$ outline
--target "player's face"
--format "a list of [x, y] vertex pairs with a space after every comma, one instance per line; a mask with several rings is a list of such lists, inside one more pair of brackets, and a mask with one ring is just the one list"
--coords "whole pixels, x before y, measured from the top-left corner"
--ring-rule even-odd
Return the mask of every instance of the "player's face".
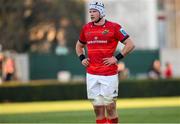
[[95, 22], [99, 19], [100, 15], [99, 11], [94, 9], [90, 9], [89, 11], [90, 17], [92, 22]]

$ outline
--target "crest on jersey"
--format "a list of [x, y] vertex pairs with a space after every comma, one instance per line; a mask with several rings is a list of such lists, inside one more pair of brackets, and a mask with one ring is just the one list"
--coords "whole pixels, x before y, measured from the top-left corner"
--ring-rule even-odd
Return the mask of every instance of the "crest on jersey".
[[104, 35], [108, 34], [109, 32], [110, 31], [106, 29], [101, 33]]
[[128, 35], [124, 29], [122, 28], [121, 27], [120, 32], [124, 35], [122, 36], [127, 36]]

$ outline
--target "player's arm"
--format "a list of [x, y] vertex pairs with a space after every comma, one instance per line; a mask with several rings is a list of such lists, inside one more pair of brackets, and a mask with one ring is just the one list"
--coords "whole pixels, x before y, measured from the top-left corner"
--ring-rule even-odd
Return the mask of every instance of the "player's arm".
[[104, 60], [104, 64], [107, 65], [111, 65], [116, 63], [130, 53], [135, 47], [134, 43], [133, 42], [130, 38], [128, 38], [122, 43], [125, 45], [121, 52], [115, 56], [113, 56], [110, 58], [106, 58], [102, 59]]
[[125, 45], [121, 52], [114, 57], [115, 58], [117, 62], [122, 59], [132, 51], [135, 47], [135, 46], [131, 38], [128, 37], [124, 42], [121, 42]]
[[85, 44], [82, 43], [78, 40], [76, 44], [76, 53], [77, 55], [81, 61], [82, 65], [84, 65], [86, 68], [89, 64], [89, 59], [85, 57], [85, 52], [84, 47], [85, 49]]
[[124, 57], [130, 53], [135, 47], [135, 46], [131, 38], [127, 38], [123, 43], [125, 45], [121, 52], [121, 53]]

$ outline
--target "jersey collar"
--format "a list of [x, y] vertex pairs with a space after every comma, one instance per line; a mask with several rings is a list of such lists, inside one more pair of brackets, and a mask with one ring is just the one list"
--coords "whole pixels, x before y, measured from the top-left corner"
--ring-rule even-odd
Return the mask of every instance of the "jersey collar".
[[101, 27], [102, 26], [103, 27], [107, 22], [107, 20], [104, 21], [106, 22], [102, 25], [95, 25], [93, 21], [92, 24], [94, 26]]

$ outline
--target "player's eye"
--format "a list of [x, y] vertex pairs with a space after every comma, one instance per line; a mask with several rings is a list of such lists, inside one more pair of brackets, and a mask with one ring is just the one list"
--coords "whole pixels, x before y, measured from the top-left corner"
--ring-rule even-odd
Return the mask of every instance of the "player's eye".
[[94, 13], [98, 11], [95, 10], [90, 10], [89, 13]]

